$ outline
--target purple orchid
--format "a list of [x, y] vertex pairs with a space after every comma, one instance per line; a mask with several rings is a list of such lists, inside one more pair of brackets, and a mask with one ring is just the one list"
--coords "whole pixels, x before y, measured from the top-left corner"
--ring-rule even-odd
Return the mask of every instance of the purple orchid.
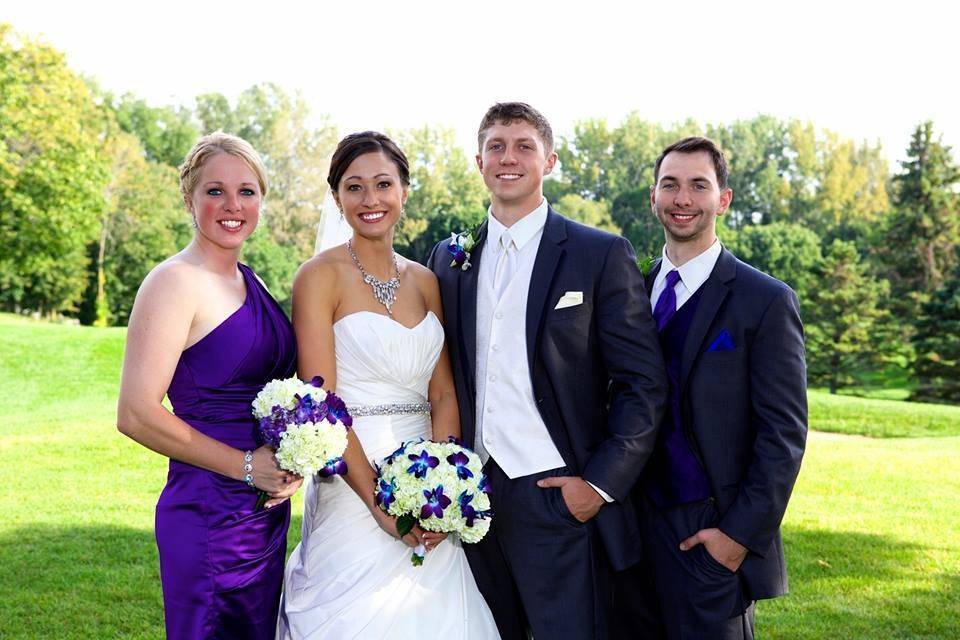
[[455, 243], [456, 242], [452, 242], [446, 246], [453, 260], [459, 265], [464, 263], [467, 258], [467, 253], [462, 246]]
[[461, 513], [466, 520], [467, 527], [472, 527], [475, 520], [482, 515], [469, 503], [473, 500], [474, 496], [464, 491], [459, 495], [458, 502], [460, 507]]
[[395, 500], [394, 492], [396, 488], [395, 484], [391, 481], [389, 484], [382, 479], [379, 479], [378, 486], [375, 496], [376, 504], [386, 510]]
[[343, 400], [328, 390], [325, 403], [327, 406], [326, 418], [332, 425], [339, 421], [347, 427], [352, 427], [352, 418], [349, 413]]
[[482, 492], [489, 495], [492, 491], [491, 490], [490, 484], [487, 476], [482, 475], [478, 485], [478, 489]]
[[447, 442], [454, 444], [462, 448], [465, 448], [462, 440], [452, 435], [448, 435]]
[[424, 497], [427, 499], [427, 503], [421, 508], [420, 520], [425, 520], [432, 516], [443, 519], [443, 510], [451, 504], [451, 499], [443, 494], [443, 485], [439, 485], [435, 490], [423, 490]]
[[341, 456], [328, 462], [323, 468], [318, 471], [318, 475], [323, 478], [330, 477], [336, 475], [346, 475], [348, 469], [347, 464]]
[[440, 462], [438, 458], [430, 455], [428, 451], [422, 450], [419, 456], [415, 454], [410, 454], [406, 457], [414, 463], [407, 469], [407, 473], [411, 473], [417, 478], [424, 478], [429, 470], [438, 466]]
[[405, 453], [407, 443], [403, 443], [402, 445], [388, 456], [384, 460], [385, 464], [392, 464], [395, 459]]
[[297, 406], [294, 412], [294, 417], [299, 424], [310, 422], [318, 423], [327, 417], [329, 409], [326, 402], [318, 402], [310, 393], [303, 397], [297, 396]]
[[469, 458], [464, 452], [460, 451], [447, 457], [446, 459], [448, 463], [456, 467], [458, 477], [465, 480], [474, 476], [473, 472], [468, 468]]

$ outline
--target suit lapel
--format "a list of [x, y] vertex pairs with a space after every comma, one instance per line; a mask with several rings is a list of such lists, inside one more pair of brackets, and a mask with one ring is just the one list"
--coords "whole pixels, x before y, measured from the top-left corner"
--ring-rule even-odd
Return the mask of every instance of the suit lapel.
[[464, 356], [464, 377], [468, 380], [471, 393], [475, 394], [476, 356], [476, 327], [477, 293], [480, 263], [485, 243], [487, 228], [487, 223], [485, 222], [479, 227], [477, 243], [470, 255], [471, 268], [459, 273], [458, 320], [462, 344], [461, 352]]
[[725, 249], [723, 249], [711, 274], [703, 285], [703, 291], [686, 339], [681, 361], [680, 389], [684, 389], [692, 367], [701, 352], [704, 340], [722, 304], [729, 293], [729, 282], [735, 278], [736, 264], [734, 257]]
[[528, 364], [532, 376], [539, 336], [539, 331], [557, 266], [564, 252], [561, 245], [567, 238], [564, 219], [550, 207], [531, 276], [527, 299], [526, 316], [526, 333]]

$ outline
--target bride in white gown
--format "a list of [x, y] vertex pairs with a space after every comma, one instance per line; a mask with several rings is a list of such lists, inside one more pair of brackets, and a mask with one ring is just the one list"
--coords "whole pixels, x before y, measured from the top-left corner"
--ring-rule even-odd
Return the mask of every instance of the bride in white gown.
[[[354, 421], [347, 453], [348, 475], [307, 480], [301, 542], [292, 553], [286, 568], [277, 637], [287, 639], [421, 637], [449, 640], [499, 638], [493, 618], [474, 581], [458, 539], [416, 529], [402, 540], [396, 536], [395, 520], [373, 504], [375, 470], [371, 465], [393, 452], [402, 442], [419, 436], [441, 440], [459, 435], [457, 406], [444, 340], [438, 287], [432, 272], [417, 264], [395, 256], [392, 249], [393, 230], [406, 199], [409, 176], [406, 158], [386, 136], [367, 132], [346, 137], [333, 155], [329, 180], [345, 219], [354, 232], [350, 242], [321, 253], [303, 265], [294, 284], [294, 325], [298, 336], [300, 377], [322, 375], [350, 407]], [[411, 547], [422, 543], [428, 550], [422, 567], [411, 564]]]

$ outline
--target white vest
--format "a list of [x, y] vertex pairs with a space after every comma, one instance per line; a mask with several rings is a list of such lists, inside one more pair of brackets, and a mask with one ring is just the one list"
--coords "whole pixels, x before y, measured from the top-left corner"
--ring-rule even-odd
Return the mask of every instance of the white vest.
[[493, 277], [497, 254], [487, 247], [478, 276], [477, 310], [476, 417], [477, 451], [485, 450], [511, 479], [561, 467], [565, 465], [539, 413], [534, 397], [527, 354], [526, 323], [527, 298], [536, 253], [520, 261], [514, 275], [499, 301], [493, 289]]

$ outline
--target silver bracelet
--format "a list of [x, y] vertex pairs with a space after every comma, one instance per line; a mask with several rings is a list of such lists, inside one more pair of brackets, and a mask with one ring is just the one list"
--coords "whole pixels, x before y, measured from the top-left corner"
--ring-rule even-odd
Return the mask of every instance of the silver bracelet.
[[244, 463], [243, 470], [245, 473], [243, 480], [252, 488], [256, 488], [253, 481], [253, 474], [252, 476], [253, 467], [252, 463], [253, 459], [253, 455], [252, 451], [248, 450], [244, 454]]

